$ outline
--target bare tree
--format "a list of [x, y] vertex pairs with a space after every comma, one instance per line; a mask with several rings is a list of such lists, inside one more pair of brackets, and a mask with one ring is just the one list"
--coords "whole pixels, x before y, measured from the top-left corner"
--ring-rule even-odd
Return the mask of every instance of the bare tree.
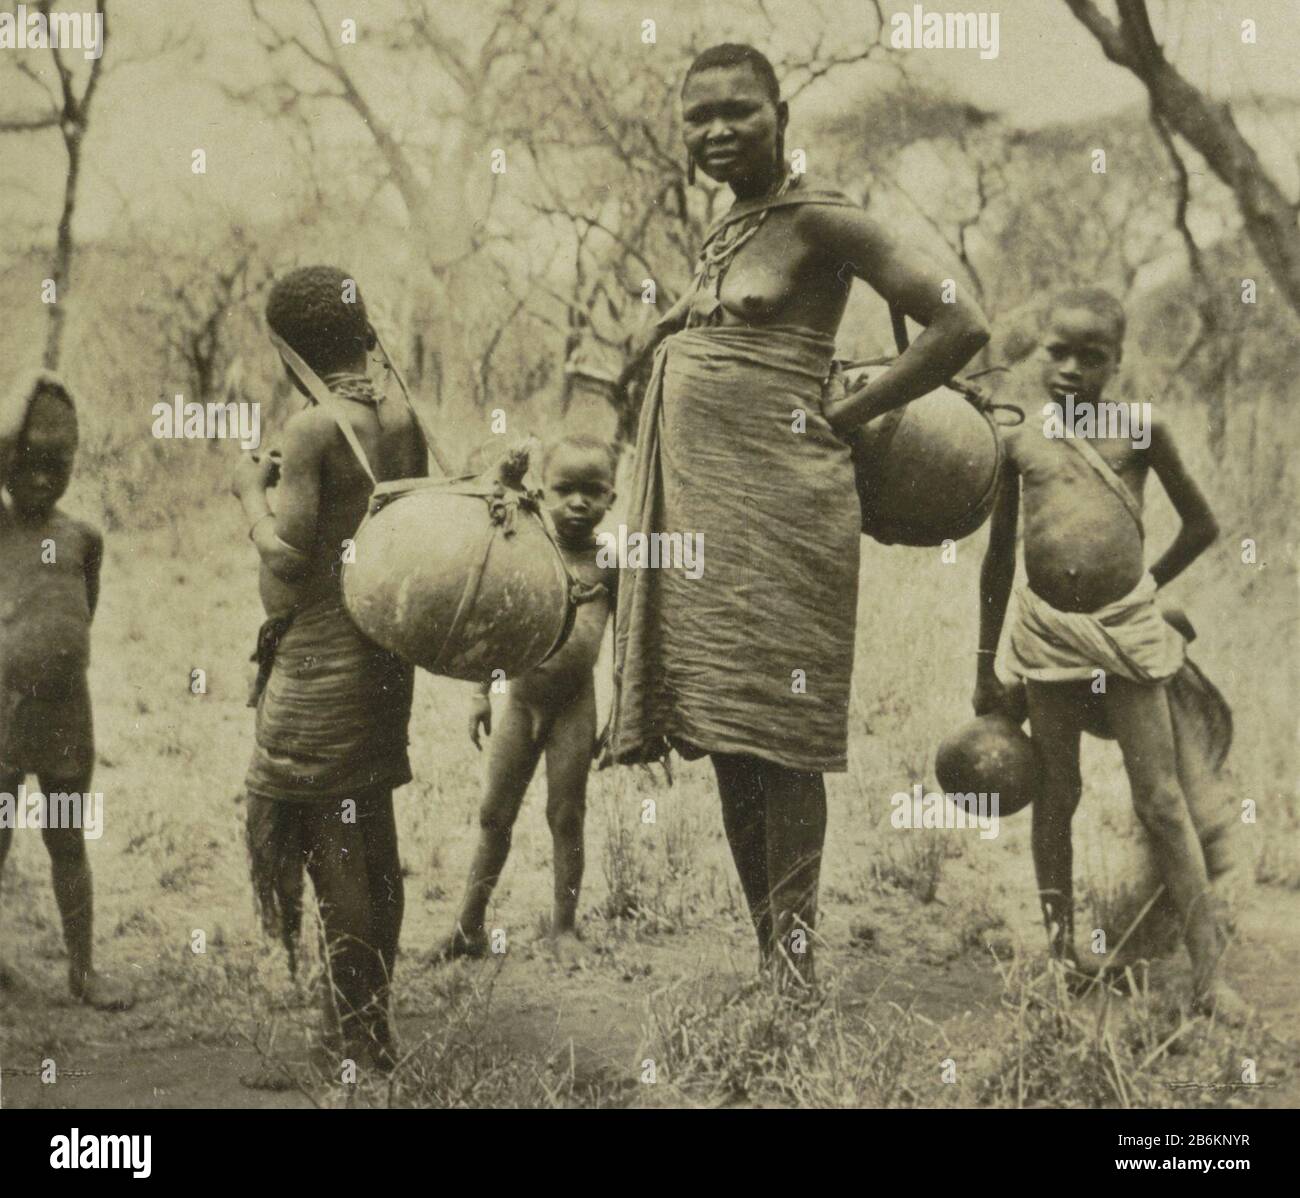
[[[564, 34], [579, 18], [572, 5], [529, 19], [531, 38], [549, 48], [543, 59], [531, 61], [521, 74], [516, 102], [501, 114], [502, 129], [528, 150], [538, 199], [530, 205], [538, 217], [552, 225], [565, 251], [566, 280], [536, 287], [537, 292], [564, 306], [564, 361], [603, 356], [614, 367], [608, 373], [610, 400], [618, 406], [620, 437], [635, 425], [636, 397], [618, 395], [613, 384], [648, 313], [667, 309], [689, 280], [704, 232], [726, 201], [726, 189], [687, 186], [677, 107], [683, 62], [701, 48], [689, 34], [670, 58], [646, 46], [635, 72], [625, 70], [627, 47], [617, 34], [591, 27], [582, 40]], [[796, 96], [844, 67], [866, 61], [881, 49], [879, 37], [837, 48], [825, 34], [826, 23], [806, 46], [776, 64], [786, 97]], [[756, 20], [773, 26], [772, 15], [761, 2], [755, 6]], [[885, 25], [877, 10], [877, 36]]]
[[[403, 332], [411, 382], [429, 382], [439, 400], [447, 377], [478, 396], [517, 312], [501, 323], [467, 307], [464, 289], [456, 286], [457, 271], [474, 270], [479, 278], [496, 275], [475, 265], [485, 247], [517, 241], [517, 231], [493, 223], [498, 177], [490, 171], [489, 148], [501, 144], [495, 117], [497, 105], [514, 96], [512, 80], [529, 57], [528, 23], [551, 10], [550, 0], [487, 0], [475, 14], [477, 37], [433, 0], [400, 0], [397, 20], [358, 31], [359, 45], [344, 45], [340, 27], [331, 24], [318, 0], [271, 5], [264, 0], [247, 0], [255, 31], [273, 69], [269, 81], [249, 87], [224, 86], [231, 98], [259, 105], [269, 116], [292, 120], [312, 156], [318, 156], [318, 115], [331, 109], [350, 112], [374, 150], [374, 196], [390, 186], [400, 201], [408, 226]], [[405, 68], [428, 94], [414, 121], [411, 95], [384, 83]], [[448, 370], [443, 345], [462, 339], [471, 341]], [[316, 180], [324, 202], [336, 202], [332, 179]], [[439, 337], [427, 335], [437, 311]], [[513, 284], [506, 311], [518, 295]]]
[[[58, 223], [50, 276], [54, 289], [55, 302], [48, 304], [49, 317], [43, 363], [46, 368], [57, 369], [60, 358], [66, 311], [65, 303], [70, 287], [74, 248], [72, 225], [76, 207], [84, 141], [88, 129], [92, 104], [100, 81], [108, 43], [107, 0], [97, 0], [95, 11], [102, 21], [101, 53], [92, 59], [87, 78], [79, 93], [73, 71], [66, 60], [63, 47], [55, 46], [51, 37], [50, 51], [58, 79], [58, 92], [51, 88], [26, 59], [18, 59], [14, 68], [44, 91], [47, 103], [33, 114], [0, 117], [0, 133], [21, 133], [57, 128], [62, 136], [67, 158], [62, 205]], [[48, 26], [52, 0], [41, 0], [36, 6]]]
[[203, 254], [174, 258], [162, 267], [171, 277], [159, 292], [155, 317], [163, 334], [166, 354], [182, 361], [188, 374], [189, 391], [200, 402], [206, 402], [226, 387], [225, 377], [238, 356], [231, 348], [229, 332], [232, 318], [239, 312], [248, 312], [251, 304], [270, 284], [270, 266], [258, 247], [237, 228], [218, 242], [224, 252], [216, 260]]
[[471, 172], [468, 161], [486, 145], [493, 103], [506, 86], [497, 82], [511, 61], [522, 61], [527, 47], [521, 33], [527, 0], [511, 0], [487, 6], [493, 20], [480, 42], [472, 48], [458, 37], [433, 0], [404, 0], [401, 19], [384, 35], [383, 46], [388, 53], [417, 55], [426, 72], [430, 62], [445, 99], [430, 115], [427, 134], [417, 138], [401, 130], [403, 110], [381, 105], [364, 82], [359, 62], [343, 50], [339, 31], [331, 27], [318, 0], [300, 0], [291, 7], [247, 0], [257, 35], [276, 72], [268, 82], [247, 88], [225, 87], [232, 99], [259, 102], [271, 115], [290, 116], [309, 127], [313, 108], [336, 103], [351, 111], [365, 129], [376, 150], [383, 180], [397, 192], [431, 270], [439, 275], [475, 252], [483, 240], [481, 228], [466, 218], [467, 184], [487, 172]]
[[[226, 93], [293, 120], [311, 145], [313, 117], [329, 108], [351, 111], [373, 146], [376, 178], [398, 195], [412, 231], [409, 290], [414, 296], [410, 349], [416, 376], [431, 349], [418, 327], [438, 307], [439, 341], [456, 360], [451, 366], [462, 389], [482, 402], [490, 387], [509, 388], [553, 374], [528, 370], [520, 353], [529, 330], [554, 329], [563, 362], [582, 345], [619, 360], [647, 315], [647, 280], [654, 281], [652, 308], [670, 304], [684, 284], [720, 193], [703, 186], [688, 196], [675, 112], [682, 59], [647, 46], [636, 73], [620, 69], [628, 53], [627, 32], [586, 20], [574, 0], [486, 0], [471, 22], [449, 20], [433, 0], [400, 0], [400, 18], [377, 37], [389, 52], [383, 68], [388, 78], [408, 68], [419, 81], [418, 121], [410, 97], [382, 84], [375, 60], [344, 46], [316, 0], [272, 6], [264, 0], [247, 0], [256, 31], [274, 69], [270, 82]], [[779, 67], [794, 95], [879, 50], [879, 41], [840, 47], [820, 33]], [[487, 148], [510, 147], [511, 172], [526, 172], [527, 188], [499, 188], [487, 169]], [[437, 359], [427, 365], [436, 382], [445, 374]], [[439, 304], [456, 285], [457, 300]]]
[[1247, 233], [1260, 258], [1294, 310], [1300, 313], [1300, 227], [1296, 224], [1300, 206], [1289, 201], [1267, 171], [1255, 150], [1238, 129], [1229, 103], [1213, 100], [1187, 81], [1168, 59], [1154, 34], [1145, 0], [1117, 0], [1118, 24], [1105, 17], [1092, 0], [1064, 0], [1073, 13], [1095, 38], [1109, 59], [1132, 72], [1147, 88], [1154, 118], [1185, 139], [1203, 158], [1210, 169], [1233, 193]]

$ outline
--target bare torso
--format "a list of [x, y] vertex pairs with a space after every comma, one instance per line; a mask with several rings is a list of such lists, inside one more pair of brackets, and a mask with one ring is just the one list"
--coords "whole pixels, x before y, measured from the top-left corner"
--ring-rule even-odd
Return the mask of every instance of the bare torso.
[[99, 553], [99, 538], [89, 526], [56, 510], [41, 524], [22, 524], [0, 513], [0, 661], [6, 687], [35, 692], [45, 686], [63, 690], [88, 667], [91, 606], [87, 588], [87, 569], [91, 556]]
[[[565, 643], [549, 660], [511, 682], [511, 699], [539, 709], [550, 709], [552, 714], [591, 686], [593, 670], [601, 649], [605, 627], [612, 605], [611, 599], [605, 596], [577, 608], [573, 630]], [[575, 550], [560, 548], [570, 572], [585, 584], [603, 583], [611, 597], [616, 585], [616, 571], [596, 566], [594, 543], [590, 548]]]
[[[816, 224], [816, 212], [810, 220], [811, 205], [770, 209], [754, 235], [741, 247], [723, 276], [718, 296], [722, 305], [720, 319], [722, 324], [757, 326], [794, 325], [834, 336], [841, 322], [854, 276], [859, 275], [864, 264], [838, 257], [810, 227]], [[795, 193], [816, 187], [803, 176]]]
[[[259, 578], [263, 602], [268, 614], [278, 614], [323, 600], [338, 599], [344, 553], [367, 513], [372, 487], [368, 477], [329, 413], [316, 406], [298, 413], [292, 420], [307, 423], [306, 433], [319, 446], [318, 467], [319, 486], [314, 535], [309, 543], [294, 546], [307, 552], [311, 563], [305, 575], [291, 583], [278, 579], [263, 562]], [[381, 427], [374, 407], [357, 402], [339, 401], [379, 482], [423, 475], [426, 469], [423, 443], [410, 412], [384, 416], [390, 427]]]
[[[1021, 476], [1025, 566], [1030, 589], [1060, 611], [1091, 612], [1128, 594], [1140, 580], [1145, 568], [1142, 535], [1122, 500], [1100, 478], [1075, 449], [1063, 439], [1045, 437], [1041, 423], [1032, 416], [1006, 436], [1006, 451]], [[1148, 466], [1145, 455], [1127, 440], [1095, 439], [1090, 444], [1122, 479], [1141, 507]]]
[[771, 211], [753, 238], [743, 247], [723, 277], [719, 295], [722, 305], [722, 324], [755, 326], [794, 325], [834, 335], [842, 319], [854, 275], [852, 264], [832, 262], [818, 246], [808, 244], [797, 228], [797, 209], [788, 208]]

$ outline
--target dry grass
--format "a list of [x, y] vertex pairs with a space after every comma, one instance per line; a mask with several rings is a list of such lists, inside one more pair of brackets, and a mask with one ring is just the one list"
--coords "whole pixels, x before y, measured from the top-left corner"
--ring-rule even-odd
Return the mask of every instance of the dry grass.
[[[397, 797], [408, 906], [396, 999], [410, 1057], [394, 1083], [307, 1087], [319, 1103], [454, 1105], [796, 1104], [801, 1105], [1162, 1105], [1251, 1101], [1251, 1091], [1168, 1091], [1169, 1081], [1230, 1082], [1240, 1057], [1280, 1052], [1266, 1037], [1181, 1021], [1178, 980], [1160, 975], [1134, 998], [1071, 1000], [1042, 962], [1026, 814], [1005, 820], [998, 839], [891, 829], [889, 797], [930, 776], [934, 745], [970, 709], [981, 533], [945, 565], [936, 551], [865, 546], [849, 774], [828, 779], [830, 823], [823, 877], [824, 999], [800, 1006], [749, 983], [753, 950], [706, 763], [680, 766], [673, 785], [636, 770], [592, 775], [582, 927], [595, 959], [585, 976], [559, 975], [534, 942], [550, 902], [550, 841], [538, 781], [518, 824], [511, 860], [488, 917], [512, 944], [504, 963], [431, 974], [415, 958], [449, 926], [476, 836], [482, 762], [463, 736], [465, 688], [422, 676], [411, 729], [415, 782]], [[108, 526], [108, 554], [91, 671], [106, 835], [91, 847], [102, 963], [135, 979], [145, 1001], [116, 1021], [52, 1002], [63, 986], [63, 952], [40, 840], [20, 833], [5, 875], [4, 948], [44, 997], [5, 1011], [0, 1048], [9, 1064], [47, 1050], [66, 1060], [117, 1061], [122, 1095], [148, 1100], [151, 1062], [195, 1043], [216, 1058], [252, 1044], [290, 1061], [316, 1015], [256, 926], [245, 872], [239, 795], [251, 732], [247, 657], [259, 618], [251, 550], [225, 486], [229, 455], [199, 445], [146, 443], [113, 430], [125, 411], [104, 410], [89, 425], [68, 508]], [[1188, 464], [1204, 481], [1224, 529], [1220, 543], [1172, 589], [1202, 633], [1194, 652], [1234, 705], [1238, 738], [1231, 761], [1235, 793], [1257, 798], [1259, 821], [1240, 830], [1251, 872], [1263, 886], [1297, 889], [1294, 705], [1294, 569], [1288, 555], [1297, 468], [1274, 379], [1257, 403], [1234, 410], [1221, 460], [1205, 444], [1203, 410], [1186, 404], [1169, 413]], [[1133, 825], [1115, 746], [1089, 743], [1078, 835], [1105, 846], [1099, 865], [1078, 861], [1079, 927], [1126, 928], [1132, 908], [1113, 887]], [[1168, 504], [1153, 497], [1148, 539], [1156, 552], [1174, 532]], [[207, 669], [208, 695], [189, 694], [189, 671]], [[1260, 547], [1255, 565], [1240, 560], [1245, 537]], [[654, 1086], [641, 1079], [645, 1059], [657, 1062]], [[190, 950], [194, 931], [205, 932], [206, 952]], [[467, 451], [473, 421], [456, 421]], [[944, 1060], [955, 1062], [956, 1081], [942, 1080]]]

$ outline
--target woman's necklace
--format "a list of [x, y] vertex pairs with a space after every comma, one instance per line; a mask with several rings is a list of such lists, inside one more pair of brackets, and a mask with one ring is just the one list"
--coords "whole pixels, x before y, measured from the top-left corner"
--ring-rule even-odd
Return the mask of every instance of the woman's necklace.
[[[696, 298], [692, 304], [690, 317], [698, 317], [699, 323], [713, 323], [721, 310], [720, 290], [723, 277], [739, 252], [758, 231], [771, 209], [772, 202], [782, 197], [791, 187], [796, 176], [787, 171], [773, 190], [761, 200], [761, 206], [753, 213], [728, 223], [712, 238], [707, 241], [701, 251], [695, 279]], [[688, 328], [697, 322], [688, 318]], [[738, 203], [752, 203], [755, 201], [738, 201]]]
[[338, 372], [326, 376], [324, 380], [331, 392], [339, 398], [361, 403], [376, 408], [383, 398], [373, 382], [368, 376], [349, 372]]

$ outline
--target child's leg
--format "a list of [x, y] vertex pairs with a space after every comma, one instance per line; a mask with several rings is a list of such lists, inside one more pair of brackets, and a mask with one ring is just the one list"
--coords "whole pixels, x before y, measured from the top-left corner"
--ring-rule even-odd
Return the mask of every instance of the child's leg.
[[537, 735], [535, 713], [524, 704], [508, 696], [501, 722], [491, 740], [487, 789], [480, 811], [480, 834], [456, 928], [449, 939], [434, 950], [435, 961], [461, 955], [480, 956], [487, 952], [484, 924], [488, 902], [509, 854], [513, 825], [540, 757], [542, 738]]
[[596, 733], [596, 709], [594, 689], [589, 685], [554, 718], [546, 744], [547, 804], [546, 814], [553, 840], [554, 876], [553, 938], [575, 935], [576, 913], [584, 866], [583, 838], [587, 780], [591, 765]]
[[767, 860], [767, 818], [759, 765], [756, 759], [740, 755], [713, 753], [711, 758], [718, 781], [724, 827], [758, 939], [761, 957], [765, 963], [770, 957], [772, 950], [772, 913]]
[[[93, 898], [91, 874], [81, 827], [47, 827], [42, 828], [42, 837], [50, 857], [52, 884], [63, 927], [63, 932], [69, 958], [69, 988], [76, 999], [103, 1010], [126, 1010], [135, 1003], [130, 986], [115, 982], [95, 972], [92, 959], [93, 921]], [[46, 800], [46, 823], [54, 822], [55, 814], [49, 799], [52, 793], [86, 795], [90, 790], [91, 777], [87, 776], [66, 780], [41, 777], [39, 781]]]
[[367, 873], [371, 921], [369, 941], [378, 951], [378, 973], [374, 982], [378, 1008], [370, 1031], [381, 1049], [391, 1051], [393, 1046], [389, 1018], [391, 984], [394, 974], [404, 908], [404, 891], [391, 789], [373, 792], [358, 801], [359, 810], [364, 810], [362, 821], [365, 832]]
[[1079, 755], [1082, 716], [1074, 688], [1067, 684], [1029, 682], [1026, 687], [1032, 740], [1040, 772], [1041, 785], [1033, 803], [1031, 837], [1035, 872], [1052, 954], [1074, 960], [1071, 822], [1081, 795]]
[[371, 1046], [369, 1031], [380, 1015], [378, 981], [384, 971], [378, 947], [371, 942], [374, 924], [371, 910], [366, 834], [362, 820], [346, 823], [338, 806], [331, 802], [303, 813], [307, 868], [313, 884], [324, 930], [329, 971], [326, 1002], [335, 1008], [346, 1054], [364, 1061]]
[[[1177, 774], [1174, 736], [1165, 688], [1134, 683], [1122, 678], [1111, 678], [1107, 694], [1107, 711], [1122, 751], [1137, 815], [1149, 834], [1165, 886], [1184, 923], [1184, 937], [1192, 963], [1194, 994], [1198, 1003], [1215, 1005], [1218, 995], [1217, 971], [1220, 945], [1204, 860]], [[1237, 1002], [1236, 996], [1226, 992], [1224, 997]]]
[[786, 961], [800, 980], [810, 983], [813, 979], [813, 935], [816, 919], [820, 869], [826, 826], [826, 798], [822, 774], [798, 771], [760, 760], [758, 766], [765, 803], [767, 873], [772, 917], [772, 942], [779, 964]]
[[1196, 738], [1204, 731], [1196, 722], [1169, 703], [1174, 739], [1177, 776], [1205, 861], [1207, 876], [1211, 882], [1231, 871], [1236, 863], [1233, 856], [1232, 825], [1223, 799], [1219, 780], [1204, 752], [1200, 751]]

